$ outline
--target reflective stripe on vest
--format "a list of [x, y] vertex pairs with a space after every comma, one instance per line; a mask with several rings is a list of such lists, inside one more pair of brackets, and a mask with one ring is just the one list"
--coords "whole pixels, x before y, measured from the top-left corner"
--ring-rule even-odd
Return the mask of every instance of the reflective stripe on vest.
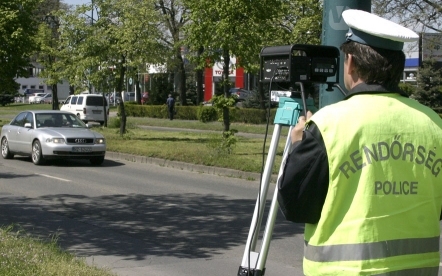
[[307, 241], [305, 241], [305, 258], [311, 261], [320, 262], [350, 261], [378, 259], [410, 254], [421, 254], [426, 253], [439, 252], [439, 236], [436, 237], [393, 240], [378, 242], [358, 244], [346, 244], [319, 246], [309, 245]]
[[434, 276], [438, 275], [438, 267], [426, 267], [422, 268], [419, 268], [403, 270], [390, 272], [379, 274], [373, 274], [376, 276], [427, 276], [434, 275]]

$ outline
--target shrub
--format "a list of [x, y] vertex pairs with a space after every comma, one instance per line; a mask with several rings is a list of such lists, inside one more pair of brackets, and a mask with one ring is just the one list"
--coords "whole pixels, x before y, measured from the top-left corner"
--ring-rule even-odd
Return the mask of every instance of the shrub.
[[206, 122], [208, 122], [217, 121], [218, 117], [217, 111], [214, 107], [210, 106], [201, 106], [198, 108], [198, 112], [197, 116], [198, 120], [205, 123]]
[[[198, 120], [202, 122], [210, 122], [217, 121], [219, 117], [217, 109], [212, 106], [176, 106], [177, 113], [175, 117], [176, 119], [189, 120]], [[268, 114], [267, 115], [268, 110], [249, 108], [243, 108], [231, 107], [229, 113], [231, 122], [235, 122], [251, 124], [261, 124], [266, 123]], [[164, 119], [168, 118], [168, 113], [166, 105], [141, 105], [129, 103], [125, 103], [126, 116], [158, 118]], [[273, 123], [276, 112], [276, 109], [270, 109], [270, 123]], [[117, 113], [120, 114], [119, 108]]]

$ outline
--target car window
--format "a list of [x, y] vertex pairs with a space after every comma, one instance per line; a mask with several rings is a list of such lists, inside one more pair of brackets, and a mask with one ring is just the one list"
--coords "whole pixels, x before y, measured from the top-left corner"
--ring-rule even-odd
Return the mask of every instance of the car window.
[[65, 100], [64, 104], [69, 104], [71, 99], [71, 97], [69, 97]]
[[104, 99], [103, 98], [102, 96], [88, 96], [86, 100], [86, 105], [89, 106], [103, 106], [103, 102], [104, 102], [107, 107], [107, 102], [102, 100]]
[[28, 112], [24, 120], [24, 124], [23, 125], [27, 123], [30, 123], [32, 128], [34, 127], [34, 123], [33, 114], [30, 112]]
[[50, 127], [63, 127], [82, 128], [86, 128], [86, 126], [75, 114], [69, 113], [39, 113], [37, 114], [36, 115], [36, 122], [37, 128]]
[[79, 96], [77, 101], [77, 105], [82, 105], [83, 103], [83, 99], [84, 97], [83, 96]]
[[71, 100], [71, 104], [74, 105], [76, 104], [78, 96], [77, 98], [77, 96], [73, 96]]
[[10, 125], [19, 126], [24, 126], [24, 121], [26, 117], [27, 113], [28, 112], [23, 112], [18, 115], [11, 121]]

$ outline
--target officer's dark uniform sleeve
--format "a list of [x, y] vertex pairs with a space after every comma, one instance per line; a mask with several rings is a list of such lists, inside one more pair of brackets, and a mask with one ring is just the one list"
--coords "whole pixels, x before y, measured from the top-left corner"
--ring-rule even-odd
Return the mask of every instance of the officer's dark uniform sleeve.
[[329, 170], [327, 154], [322, 136], [318, 128], [313, 122], [308, 127], [304, 132], [302, 141], [296, 143], [292, 146], [293, 150], [287, 158], [283, 173], [278, 182], [278, 201], [281, 210], [287, 220], [300, 223], [318, 223], [327, 192], [329, 183]]

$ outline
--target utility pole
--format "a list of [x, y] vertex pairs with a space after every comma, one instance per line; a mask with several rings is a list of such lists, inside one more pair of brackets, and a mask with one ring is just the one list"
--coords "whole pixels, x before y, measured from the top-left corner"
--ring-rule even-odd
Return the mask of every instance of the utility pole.
[[[342, 17], [342, 11], [349, 9], [357, 9], [369, 12], [371, 12], [371, 0], [336, 0], [332, 1], [328, 0], [323, 0], [323, 7], [322, 36], [322, 45], [333, 46], [339, 48], [341, 44], [345, 41], [345, 35], [348, 31], [348, 27], [345, 23]], [[327, 105], [338, 102], [344, 98], [343, 93], [336, 88], [334, 88], [332, 92], [326, 91], [327, 86], [323, 85], [320, 90], [319, 105], [320, 108]], [[339, 85], [345, 90], [345, 87], [343, 79], [343, 67], [344, 57], [341, 56], [339, 72], [342, 72], [340, 75]]]

